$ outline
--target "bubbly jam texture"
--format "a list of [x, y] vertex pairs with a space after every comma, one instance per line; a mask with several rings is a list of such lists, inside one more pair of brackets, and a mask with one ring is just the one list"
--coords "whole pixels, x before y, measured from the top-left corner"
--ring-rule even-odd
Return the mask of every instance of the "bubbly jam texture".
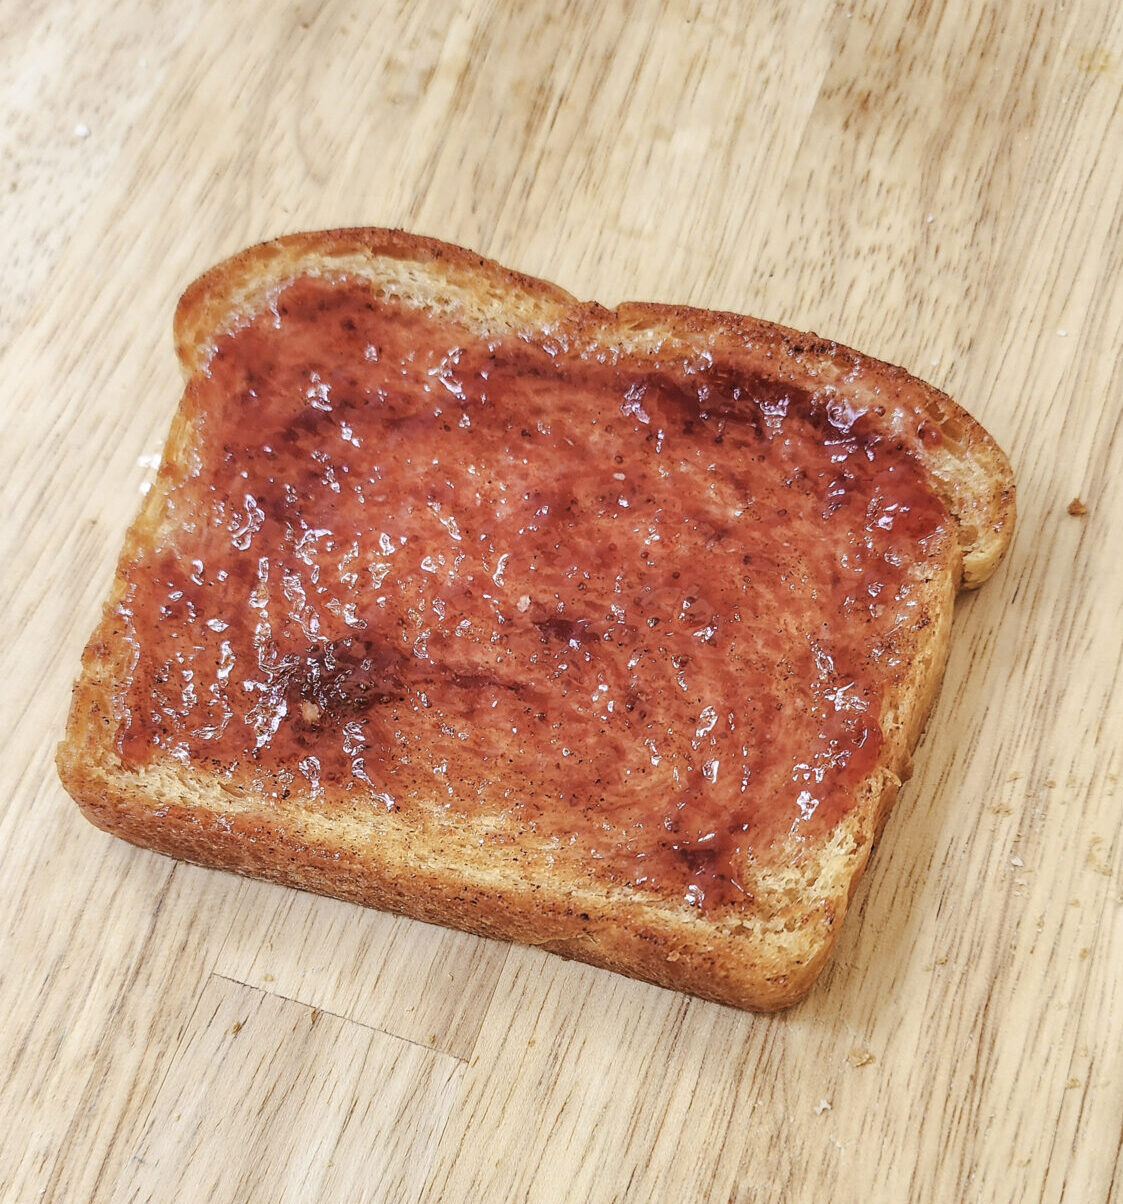
[[909, 569], [948, 517], [908, 447], [837, 398], [758, 378], [704, 354], [629, 365], [606, 355], [562, 355], [549, 337], [488, 339], [423, 317], [353, 281], [302, 279], [285, 286], [265, 313], [220, 341], [183, 401], [199, 440], [184, 478], [170, 481], [163, 541], [127, 565], [122, 614], [133, 670], [119, 697], [118, 751], [135, 768], [169, 756], [203, 766], [268, 800], [299, 793], [312, 805], [395, 809], [404, 821], [436, 806], [452, 817], [486, 817], [497, 838], [514, 821], [580, 863], [592, 880], [656, 890], [707, 908], [743, 897], [738, 865], [766, 858], [778, 837], [824, 832], [852, 807], [855, 788], [876, 763], [893, 628], [916, 620]]

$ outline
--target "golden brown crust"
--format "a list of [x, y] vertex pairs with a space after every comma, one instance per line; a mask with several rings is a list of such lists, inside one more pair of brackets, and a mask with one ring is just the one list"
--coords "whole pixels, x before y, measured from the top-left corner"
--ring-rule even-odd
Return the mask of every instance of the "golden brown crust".
[[[885, 741], [879, 770], [867, 780], [856, 808], [819, 847], [793, 849], [790, 865], [761, 871], [750, 910], [709, 917], [671, 900], [634, 891], [608, 891], [548, 867], [525, 832], [514, 843], [489, 844], [484, 827], [463, 831], [432, 818], [410, 831], [391, 816], [356, 819], [346, 798], [315, 809], [298, 799], [266, 805], [192, 769], [169, 762], [138, 773], [123, 766], [115, 746], [118, 688], [129, 672], [115, 608], [121, 597], [121, 574], [85, 654], [58, 765], [63, 782], [93, 823], [134, 843], [174, 856], [481, 933], [529, 943], [587, 962], [736, 1006], [767, 1010], [786, 1006], [804, 995], [830, 954], [846, 907], [898, 790], [943, 674], [955, 591], [977, 585], [994, 569], [1009, 542], [1015, 500], [1006, 458], [982, 428], [950, 399], [901, 370], [818, 338], [742, 316], [678, 307], [630, 304], [607, 310], [452, 246], [395, 231], [347, 230], [291, 236], [249, 249], [213, 269], [186, 290], [175, 315], [176, 347], [189, 381], [187, 397], [173, 424], [161, 473], [164, 486], [180, 473], [190, 439], [190, 378], [208, 359], [214, 338], [268, 305], [271, 292], [301, 274], [361, 276], [375, 289], [482, 329], [547, 329], [563, 349], [596, 346], [624, 356], [644, 356], [655, 349], [719, 353], [805, 387], [845, 389], [854, 404], [878, 408], [889, 433], [906, 405], [921, 405], [945, 436], [926, 461], [936, 489], [954, 520], [954, 531], [930, 554], [915, 624], [899, 633], [893, 651], [905, 666], [892, 684], [883, 719]], [[122, 565], [155, 537], [163, 520], [162, 487], [152, 491], [125, 543]]]
[[398, 286], [406, 268], [417, 275], [412, 296], [417, 296], [417, 286], [425, 281], [436, 286], [427, 300], [433, 308], [471, 304], [479, 314], [502, 325], [507, 314], [520, 314], [523, 320], [543, 325], [559, 318], [577, 302], [558, 287], [510, 270], [463, 248], [396, 230], [361, 228], [297, 234], [250, 247], [209, 270], [186, 289], [174, 313], [173, 330], [177, 354], [188, 378], [204, 361], [215, 335], [228, 329], [244, 314], [258, 311], [267, 292], [288, 280], [307, 273], [359, 273]]

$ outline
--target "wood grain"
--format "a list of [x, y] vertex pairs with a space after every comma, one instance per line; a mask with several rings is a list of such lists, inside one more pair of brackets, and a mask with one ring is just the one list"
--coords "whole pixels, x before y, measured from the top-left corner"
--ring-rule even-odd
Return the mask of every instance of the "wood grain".
[[[155, 1199], [1105, 1201], [1123, 1198], [1123, 859], [1119, 779], [1123, 763], [1123, 289], [1123, 10], [1106, 0], [1005, 5], [957, 0], [791, 1], [783, 4], [530, 2], [120, 5], [2, 4], [1, 187], [10, 252], [0, 264], [3, 484], [0, 788], [0, 1199]], [[545, 956], [167, 862], [94, 832], [61, 792], [51, 764], [79, 655], [107, 588], [117, 549], [179, 395], [169, 324], [177, 294], [203, 268], [243, 245], [286, 230], [354, 223], [398, 225], [461, 243], [597, 300], [658, 299], [738, 309], [823, 332], [905, 365], [962, 400], [1009, 450], [1019, 481], [1019, 530], [1008, 562], [979, 594], [961, 601], [943, 695], [829, 969], [807, 1002], [775, 1018], [746, 1016]]]
[[[176, 1198], [202, 1200], [262, 1198], [292, 1202], [323, 1198], [395, 1201], [416, 1198], [455, 1098], [463, 1067], [457, 1060], [400, 1041], [350, 1020], [212, 975], [202, 989], [192, 1019], [159, 1089], [113, 1201], [157, 1201], [169, 1197], [168, 1165], [180, 1167], [175, 1182]], [[213, 1107], [216, 1096], [230, 1101], [220, 1112]], [[228, 1156], [235, 1142], [242, 1157]]]

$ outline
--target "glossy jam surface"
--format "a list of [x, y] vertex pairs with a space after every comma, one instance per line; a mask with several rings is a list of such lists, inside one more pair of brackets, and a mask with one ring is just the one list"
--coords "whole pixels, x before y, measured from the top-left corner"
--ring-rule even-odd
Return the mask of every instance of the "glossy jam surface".
[[166, 755], [198, 763], [271, 799], [299, 792], [325, 808], [341, 796], [408, 818], [422, 807], [526, 823], [605, 882], [652, 887], [706, 907], [738, 899], [743, 856], [764, 858], [776, 837], [833, 825], [878, 756], [889, 631], [909, 617], [909, 564], [948, 520], [907, 448], [884, 438], [839, 400], [743, 375], [706, 355], [653, 362], [643, 373], [512, 336], [488, 342], [375, 299], [359, 284], [304, 279], [286, 287], [266, 314], [223, 340], [184, 400], [200, 439], [186, 478], [169, 486], [167, 540], [127, 567], [122, 614], [136, 663], [120, 698], [119, 751], [134, 767]]

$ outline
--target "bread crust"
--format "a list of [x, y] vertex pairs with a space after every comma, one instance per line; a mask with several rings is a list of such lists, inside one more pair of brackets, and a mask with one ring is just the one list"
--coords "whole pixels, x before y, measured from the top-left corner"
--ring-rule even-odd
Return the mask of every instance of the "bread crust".
[[879, 407], [888, 434], [920, 407], [944, 437], [923, 454], [932, 485], [952, 519], [948, 536], [927, 558], [918, 622], [893, 637], [902, 668], [891, 684], [882, 719], [884, 742], [878, 765], [862, 785], [857, 803], [820, 847], [793, 849], [791, 868], [760, 884], [751, 910], [705, 915], [677, 900], [582, 881], [547, 863], [527, 832], [496, 842], [484, 818], [453, 823], [428, 815], [408, 826], [394, 815], [357, 817], [352, 801], [340, 795], [315, 808], [298, 798], [265, 803], [194, 766], [162, 761], [138, 772], [124, 765], [115, 745], [117, 690], [128, 675], [128, 651], [116, 609], [123, 596], [123, 569], [169, 522], [163, 498], [185, 469], [192, 432], [188, 405], [179, 407], [157, 481], [126, 539], [113, 589], [85, 654], [57, 764], [62, 781], [92, 823], [135, 844], [177, 857], [500, 938], [518, 941], [723, 1003], [762, 1011], [784, 1007], [804, 996], [829, 956], [850, 898], [900, 787], [911, 771], [911, 756], [944, 673], [955, 593], [978, 585], [993, 571], [1008, 546], [1014, 519], [1014, 484], [1007, 460], [989, 435], [955, 402], [902, 370], [820, 338], [743, 316], [674, 306], [629, 303], [610, 310], [450, 245], [396, 231], [360, 229], [294, 235], [250, 248], [210, 270], [186, 290], [174, 316], [175, 345], [188, 383], [207, 365], [217, 340], [263, 310], [287, 282], [305, 275], [361, 277], [376, 291], [485, 332], [544, 331], [566, 353], [598, 348], [627, 359], [672, 347], [748, 362], [771, 378], [812, 388], [835, 387], [859, 407]]

